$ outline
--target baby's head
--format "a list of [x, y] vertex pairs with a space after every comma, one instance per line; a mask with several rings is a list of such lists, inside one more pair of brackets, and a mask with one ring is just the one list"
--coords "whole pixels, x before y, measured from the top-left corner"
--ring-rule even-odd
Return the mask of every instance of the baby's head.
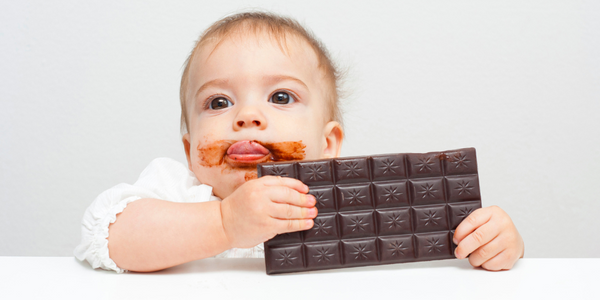
[[329, 158], [339, 156], [343, 135], [340, 111], [338, 107], [339, 75], [326, 50], [313, 36], [294, 20], [262, 12], [252, 12], [233, 15], [216, 22], [202, 34], [186, 63], [181, 82], [182, 132], [189, 168], [201, 182], [212, 186], [215, 195], [225, 198], [247, 180], [256, 178], [256, 164], [271, 161]]

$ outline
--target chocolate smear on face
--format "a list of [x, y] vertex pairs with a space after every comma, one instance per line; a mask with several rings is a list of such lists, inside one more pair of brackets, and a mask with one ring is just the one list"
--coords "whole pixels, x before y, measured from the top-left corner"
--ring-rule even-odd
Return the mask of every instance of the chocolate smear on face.
[[306, 155], [305, 151], [306, 145], [301, 142], [289, 141], [288, 142], [266, 143], [260, 143], [271, 152], [271, 161], [283, 161], [300, 160], [304, 159]]
[[223, 163], [223, 160], [227, 150], [235, 141], [225, 140], [219, 140], [207, 145], [202, 147], [199, 145], [197, 149], [198, 151], [198, 155], [200, 159], [199, 163], [203, 166], [208, 167], [212, 167], [220, 165]]
[[247, 181], [251, 180], [256, 179], [258, 178], [257, 171], [250, 171], [245, 173], [245, 178], [244, 176], [245, 181]]
[[[256, 164], [249, 164], [245, 166], [232, 166], [223, 162], [229, 147], [237, 141], [231, 140], [219, 140], [203, 146], [198, 145], [199, 164], [206, 167], [212, 167], [224, 165], [222, 172], [241, 171], [245, 170], [246, 172], [244, 178], [247, 181], [257, 178]], [[269, 156], [266, 160], [261, 162], [289, 161], [298, 160], [303, 160], [306, 156], [305, 150], [306, 146], [302, 141], [293, 141], [270, 143], [265, 143], [258, 141], [253, 141], [260, 144], [270, 151]]]

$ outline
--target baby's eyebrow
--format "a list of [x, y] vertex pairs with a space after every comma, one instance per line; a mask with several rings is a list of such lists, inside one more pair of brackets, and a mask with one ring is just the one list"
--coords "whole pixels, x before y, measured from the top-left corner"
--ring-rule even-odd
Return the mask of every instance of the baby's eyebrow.
[[270, 76], [263, 76], [263, 81], [264, 81], [272, 85], [278, 82], [287, 80], [296, 82], [300, 84], [306, 88], [306, 90], [309, 90], [308, 86], [302, 81], [299, 79], [291, 76], [285, 75], [272, 75]]
[[[296, 82], [300, 84], [309, 91], [308, 87], [304, 82], [297, 78], [291, 76], [285, 75], [263, 75], [263, 81], [270, 85], [283, 81], [287, 80]], [[229, 83], [229, 79], [215, 79], [207, 82], [202, 85], [198, 90], [195, 95], [196, 99], [200, 93], [204, 90], [212, 86], [221, 87], [225, 86]]]
[[198, 90], [195, 95], [195, 98], [197, 98], [200, 93], [204, 90], [212, 86], [221, 87], [221, 86], [225, 86], [228, 84], [229, 80], [227, 79], [213, 79], [215, 80], [211, 80], [203, 84]]

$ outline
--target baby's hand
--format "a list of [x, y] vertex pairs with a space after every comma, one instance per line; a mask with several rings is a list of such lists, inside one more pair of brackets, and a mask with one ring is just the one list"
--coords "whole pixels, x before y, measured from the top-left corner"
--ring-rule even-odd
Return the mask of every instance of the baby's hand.
[[232, 248], [249, 248], [273, 238], [276, 234], [311, 229], [313, 225], [313, 219], [317, 216], [316, 199], [311, 195], [306, 194], [309, 189], [305, 184], [295, 179], [270, 176], [266, 176], [246, 182], [221, 202], [221, 212], [224, 231]]
[[476, 210], [460, 223], [455, 232], [454, 237], [454, 242], [458, 245], [455, 251], [456, 257], [460, 259], [469, 256], [469, 261], [472, 266], [477, 267], [481, 266], [485, 269], [495, 271], [511, 269], [517, 260], [523, 256], [524, 252], [524, 242], [509, 216], [503, 210], [496, 206], [491, 207], [481, 208]]

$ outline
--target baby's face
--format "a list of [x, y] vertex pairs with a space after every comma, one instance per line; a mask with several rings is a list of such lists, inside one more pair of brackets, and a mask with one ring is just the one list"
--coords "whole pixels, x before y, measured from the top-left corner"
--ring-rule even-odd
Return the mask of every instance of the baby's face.
[[211, 185], [215, 195], [225, 198], [246, 181], [256, 178], [256, 166], [259, 162], [338, 157], [342, 140], [341, 128], [337, 122], [330, 121], [326, 98], [327, 86], [321, 70], [317, 68], [318, 62], [316, 54], [304, 40], [289, 36], [287, 40], [289, 53], [283, 53], [277, 42], [260, 33], [256, 36], [252, 33], [242, 37], [226, 38], [215, 50], [213, 45], [206, 45], [197, 52], [192, 63], [187, 90], [189, 131], [183, 138], [190, 169], [202, 183]]

